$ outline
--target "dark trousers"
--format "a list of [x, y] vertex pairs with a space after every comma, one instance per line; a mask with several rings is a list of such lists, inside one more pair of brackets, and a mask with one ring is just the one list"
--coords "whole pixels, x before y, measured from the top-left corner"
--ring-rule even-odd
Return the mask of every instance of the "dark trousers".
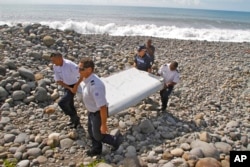
[[116, 145], [116, 141], [115, 137], [109, 134], [101, 134], [100, 127], [101, 129], [101, 120], [100, 111], [98, 111], [94, 113], [93, 112], [89, 112], [88, 115], [88, 132], [92, 141], [92, 149], [98, 152], [101, 152], [102, 150], [102, 143], [106, 143], [110, 145], [115, 146]]
[[[79, 121], [79, 117], [77, 116], [77, 112], [74, 105], [74, 98], [75, 94], [70, 91], [70, 90], [65, 88], [64, 90], [64, 94], [63, 96], [58, 103], [58, 104], [63, 111], [66, 115], [70, 116], [72, 122]], [[75, 85], [70, 85], [70, 87], [72, 87]]]
[[161, 100], [162, 104], [162, 110], [165, 110], [167, 108], [167, 104], [169, 99], [169, 97], [173, 90], [173, 86], [171, 86], [166, 88], [165, 88], [160, 91]]

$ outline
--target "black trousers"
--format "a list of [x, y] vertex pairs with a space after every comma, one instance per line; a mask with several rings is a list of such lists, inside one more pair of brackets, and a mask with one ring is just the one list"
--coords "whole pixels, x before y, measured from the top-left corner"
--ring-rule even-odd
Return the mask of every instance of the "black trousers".
[[166, 88], [165, 88], [160, 91], [161, 100], [162, 104], [162, 110], [165, 110], [167, 108], [167, 104], [169, 99], [169, 97], [173, 90], [173, 86], [171, 86]]
[[[78, 121], [75, 119], [79, 119], [78, 115], [77, 117], [77, 112], [74, 105], [74, 98], [75, 94], [70, 91], [70, 90], [65, 88], [64, 90], [64, 94], [58, 103], [58, 104], [63, 111], [66, 115], [70, 116], [72, 122]], [[70, 85], [68, 86], [72, 87], [75, 85]]]
[[92, 149], [98, 152], [101, 152], [102, 150], [102, 143], [106, 143], [110, 145], [115, 146], [117, 142], [115, 137], [109, 134], [101, 134], [100, 127], [101, 129], [101, 120], [100, 111], [96, 111], [95, 113], [91, 112], [88, 113], [88, 132], [92, 141]]

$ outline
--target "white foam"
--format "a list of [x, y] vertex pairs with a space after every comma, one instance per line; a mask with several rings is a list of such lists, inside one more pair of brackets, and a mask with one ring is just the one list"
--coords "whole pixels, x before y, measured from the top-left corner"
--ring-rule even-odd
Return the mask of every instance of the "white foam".
[[[79, 33], [84, 34], [108, 34], [114, 36], [150, 36], [155, 37], [175, 39], [194, 40], [220, 41], [225, 42], [250, 42], [250, 29], [245, 30], [235, 29], [222, 29], [214, 28], [200, 29], [191, 27], [187, 28], [172, 26], [157, 26], [153, 24], [137, 25], [118, 25], [114, 23], [105, 24], [105, 25], [96, 24], [89, 22], [79, 22], [68, 20], [64, 22], [59, 21], [45, 22], [40, 22], [41, 24], [46, 25], [52, 28], [61, 30], [70, 29], [74, 30]], [[14, 23], [8, 22], [0, 22], [0, 25], [7, 24], [13, 27]], [[31, 24], [26, 22], [23, 24]]]

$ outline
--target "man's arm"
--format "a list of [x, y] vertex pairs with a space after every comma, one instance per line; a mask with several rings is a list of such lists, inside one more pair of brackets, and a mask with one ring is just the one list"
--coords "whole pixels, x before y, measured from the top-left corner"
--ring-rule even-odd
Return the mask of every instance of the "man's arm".
[[71, 89], [69, 86], [62, 81], [56, 81], [56, 83], [62, 86], [67, 89]]
[[176, 85], [176, 83], [174, 82], [170, 82], [166, 83], [166, 85], [167, 87]]
[[77, 89], [81, 82], [83, 81], [84, 77], [82, 76], [81, 75], [77, 82], [74, 86], [74, 87], [70, 89], [72, 93], [76, 93], [77, 91]]
[[134, 63], [133, 65], [136, 69], [137, 67], [137, 66], [135, 62]]
[[101, 107], [100, 108], [101, 123], [101, 129], [100, 130], [102, 134], [106, 134], [108, 130], [106, 122], [107, 122], [108, 112], [107, 106], [105, 105]]

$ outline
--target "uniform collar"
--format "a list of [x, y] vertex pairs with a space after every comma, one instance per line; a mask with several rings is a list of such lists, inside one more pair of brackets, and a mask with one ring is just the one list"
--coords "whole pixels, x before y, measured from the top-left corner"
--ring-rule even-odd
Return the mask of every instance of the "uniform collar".
[[66, 63], [66, 61], [63, 57], [63, 61], [62, 66], [59, 67], [63, 67]]
[[86, 84], [90, 82], [94, 76], [93, 72], [88, 78], [84, 79], [84, 83]]

